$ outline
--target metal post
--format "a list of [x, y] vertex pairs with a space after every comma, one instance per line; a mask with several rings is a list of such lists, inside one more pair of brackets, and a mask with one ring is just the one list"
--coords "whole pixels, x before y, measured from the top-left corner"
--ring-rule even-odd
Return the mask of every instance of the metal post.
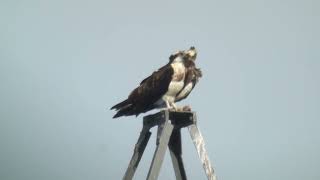
[[197, 121], [195, 112], [176, 112], [167, 110], [163, 110], [158, 113], [150, 115], [144, 117], [143, 124], [143, 128], [140, 134], [138, 141], [135, 146], [134, 153], [124, 176], [122, 180], [131, 180], [133, 177], [151, 135], [150, 129], [155, 126], [158, 126], [157, 139], [156, 149], [153, 158], [147, 177], [147, 180], [156, 180], [158, 177], [167, 147], [168, 145], [172, 161], [176, 177], [177, 180], [186, 180], [187, 178], [182, 159], [181, 128], [188, 127], [190, 135], [197, 150], [200, 159], [207, 176], [208, 180], [216, 180], [216, 176], [212, 167], [209, 160], [208, 155], [205, 149], [204, 140], [197, 126]]
[[173, 128], [173, 126], [167, 116], [164, 124], [163, 125], [158, 127], [157, 147], [156, 148], [151, 165], [148, 173], [147, 180], [156, 180], [158, 177], [163, 160], [168, 144]]
[[138, 141], [135, 146], [134, 153], [129, 164], [129, 165], [123, 178], [123, 180], [131, 180], [133, 177], [137, 167], [140, 161], [144, 151], [150, 138], [151, 134], [150, 130], [149, 132], [150, 127], [144, 126], [140, 134]]
[[188, 127], [190, 135], [194, 144], [196, 148], [197, 152], [202, 164], [208, 179], [209, 180], [215, 180], [217, 179], [214, 171], [211, 165], [205, 146], [204, 140], [199, 129], [198, 128], [196, 124], [196, 116], [194, 113], [194, 119], [195, 123], [189, 126]]
[[170, 153], [176, 178], [178, 180], [187, 180], [186, 175], [182, 159], [182, 150], [181, 133], [180, 128], [174, 130], [171, 136], [169, 144]]

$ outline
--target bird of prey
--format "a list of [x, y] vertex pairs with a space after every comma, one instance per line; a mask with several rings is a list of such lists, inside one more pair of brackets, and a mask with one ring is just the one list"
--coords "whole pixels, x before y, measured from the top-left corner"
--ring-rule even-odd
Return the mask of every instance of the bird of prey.
[[169, 57], [169, 62], [146, 78], [141, 81], [140, 85], [131, 92], [127, 99], [113, 106], [111, 109], [115, 109], [117, 111], [113, 118], [116, 118], [122, 116], [127, 116], [134, 115], [138, 116], [140, 114], [156, 108], [167, 108], [171, 110], [177, 111], [182, 110], [177, 107], [175, 103], [184, 99], [188, 96], [195, 86], [199, 79], [202, 75], [201, 71], [196, 67], [195, 63], [197, 52], [195, 48], [191, 47], [190, 49], [176, 52]]

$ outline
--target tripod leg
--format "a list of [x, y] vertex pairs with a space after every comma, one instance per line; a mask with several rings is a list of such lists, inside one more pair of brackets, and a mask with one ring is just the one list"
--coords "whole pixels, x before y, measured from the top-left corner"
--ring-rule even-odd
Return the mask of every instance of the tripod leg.
[[181, 137], [181, 133], [180, 129], [175, 129], [177, 130], [173, 130], [169, 143], [169, 145], [170, 153], [174, 169], [176, 177], [177, 180], [187, 180], [186, 175], [182, 159], [182, 148]]
[[150, 168], [148, 173], [147, 180], [156, 180], [158, 177], [160, 169], [162, 164], [166, 149], [168, 145], [169, 140], [173, 129], [173, 125], [171, 123], [167, 118], [165, 122], [165, 123], [158, 127], [157, 144], [157, 145], [153, 158]]
[[197, 150], [198, 155], [202, 163], [204, 169], [207, 176], [208, 180], [215, 180], [217, 179], [213, 169], [210, 163], [210, 161], [207, 153], [205, 147], [204, 140], [196, 124], [193, 124], [188, 127], [188, 128], [193, 142]]
[[129, 165], [123, 178], [123, 180], [131, 180], [133, 177], [137, 167], [140, 161], [144, 151], [146, 147], [148, 142], [151, 135], [151, 132], [148, 130], [151, 128], [147, 127], [143, 127], [143, 128], [140, 134], [138, 141], [135, 146], [134, 153], [129, 164]]

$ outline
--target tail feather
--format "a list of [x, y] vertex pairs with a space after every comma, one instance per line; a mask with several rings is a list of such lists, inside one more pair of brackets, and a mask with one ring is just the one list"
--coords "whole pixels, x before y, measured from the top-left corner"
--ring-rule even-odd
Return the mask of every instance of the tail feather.
[[135, 115], [136, 113], [136, 108], [134, 104], [127, 99], [117, 104], [110, 108], [112, 109], [110, 110], [114, 109], [118, 112], [112, 117], [115, 118], [122, 116], [126, 116]]
[[120, 109], [113, 117], [113, 118], [117, 118], [121, 116], [128, 116], [136, 114], [135, 111], [135, 109], [133, 105], [131, 104], [129, 104], [121, 108]]
[[118, 110], [122, 108], [127, 105], [129, 105], [129, 103], [128, 99], [125, 100], [117, 104], [110, 108], [110, 110], [114, 109]]

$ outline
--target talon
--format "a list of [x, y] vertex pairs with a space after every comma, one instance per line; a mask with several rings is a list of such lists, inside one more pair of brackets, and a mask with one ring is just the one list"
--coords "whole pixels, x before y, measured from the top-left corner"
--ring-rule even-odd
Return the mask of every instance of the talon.
[[167, 101], [165, 101], [166, 105], [167, 110], [168, 109], [169, 109], [173, 108], [171, 107], [169, 102]]
[[171, 103], [172, 107], [173, 107], [173, 111], [179, 112], [180, 110], [181, 112], [181, 108], [179, 108], [175, 103]]

